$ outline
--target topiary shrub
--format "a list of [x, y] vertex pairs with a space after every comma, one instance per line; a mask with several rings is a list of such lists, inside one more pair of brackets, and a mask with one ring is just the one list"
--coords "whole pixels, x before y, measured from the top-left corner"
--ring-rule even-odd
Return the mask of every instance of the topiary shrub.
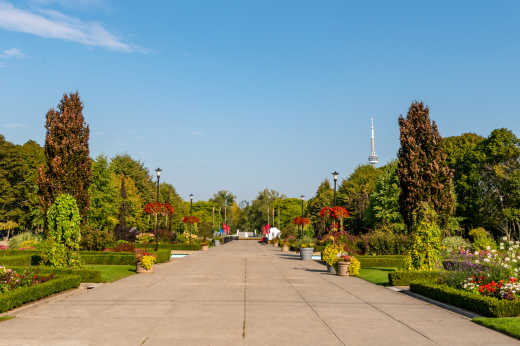
[[412, 236], [412, 245], [406, 260], [406, 266], [408, 270], [412, 270], [431, 271], [435, 270], [440, 258], [441, 242], [441, 236], [442, 232], [436, 221], [436, 212], [430, 207], [426, 205], [421, 209], [417, 218], [418, 223], [415, 225]]
[[48, 210], [47, 215], [48, 228], [45, 241], [41, 245], [41, 255], [45, 264], [55, 267], [76, 266], [80, 264], [78, 252], [81, 238], [80, 225], [81, 221], [78, 208], [75, 200], [70, 194], [60, 194]]

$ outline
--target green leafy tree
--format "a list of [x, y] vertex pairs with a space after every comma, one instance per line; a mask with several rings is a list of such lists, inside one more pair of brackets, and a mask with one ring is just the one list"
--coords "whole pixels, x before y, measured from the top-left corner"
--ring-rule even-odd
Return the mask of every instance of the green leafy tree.
[[325, 223], [324, 223], [319, 214], [321, 209], [324, 207], [332, 206], [333, 202], [333, 190], [328, 179], [325, 179], [319, 186], [317, 190], [315, 195], [311, 199], [307, 201], [306, 206], [306, 215], [310, 216], [312, 224], [314, 229], [314, 233], [319, 237], [323, 236], [327, 232]]
[[367, 210], [369, 206], [370, 196], [375, 189], [377, 177], [381, 174], [380, 170], [375, 168], [370, 165], [362, 165], [357, 167], [353, 173], [345, 180], [343, 180], [338, 190], [337, 200], [337, 204], [346, 208], [351, 216], [347, 222], [347, 227], [356, 233], [363, 233], [367, 231], [367, 226], [364, 221]]
[[112, 232], [117, 222], [117, 218], [118, 210], [117, 206], [118, 192], [117, 187], [113, 181], [107, 158], [101, 155], [92, 163], [92, 182], [89, 188], [90, 202], [90, 209], [87, 215], [87, 223], [91, 228], [106, 232]]
[[11, 220], [19, 225], [17, 228], [24, 230], [42, 231], [40, 203], [37, 195], [38, 187], [36, 181], [37, 173], [37, 169], [44, 161], [43, 149], [35, 141], [29, 141], [22, 145], [15, 145], [7, 141], [0, 134], [0, 192], [0, 220]]
[[451, 186], [452, 182], [452, 173], [447, 163], [446, 156], [441, 144], [441, 137], [435, 123], [430, 121], [428, 108], [421, 102], [413, 102], [410, 107], [406, 118], [400, 116], [399, 121], [401, 146], [398, 153], [398, 174], [401, 190], [399, 199], [400, 211], [409, 230], [413, 228], [414, 218], [419, 211], [419, 207], [425, 203], [430, 204], [436, 212], [446, 224], [453, 207], [453, 198]]
[[55, 267], [76, 266], [80, 264], [79, 259], [79, 250], [81, 238], [80, 227], [81, 220], [78, 207], [74, 198], [68, 194], [61, 194], [56, 199], [47, 212], [47, 225], [48, 227], [45, 244], [42, 244], [42, 257], [45, 263]]
[[125, 223], [126, 223], [125, 227], [126, 231], [130, 228], [135, 227], [140, 230], [146, 230], [147, 225], [152, 225], [152, 221], [146, 219], [150, 217], [144, 214], [144, 208], [145, 204], [142, 199], [136, 186], [132, 178], [112, 173], [112, 179], [114, 186], [120, 187], [120, 193], [117, 199], [117, 206], [120, 213], [119, 222], [121, 222], [121, 213], [123, 210]]
[[110, 168], [116, 175], [128, 177], [132, 179], [141, 199], [144, 204], [155, 201], [156, 197], [156, 185], [153, 181], [148, 170], [142, 162], [135, 160], [128, 155], [118, 155], [111, 159]]
[[52, 109], [47, 112], [45, 129], [47, 130], [44, 149], [46, 164], [40, 167], [38, 183], [40, 196], [45, 209], [49, 207], [60, 194], [70, 194], [76, 199], [80, 213], [83, 217], [87, 214], [89, 207], [89, 198], [88, 191], [91, 180], [91, 164], [89, 156], [89, 128], [86, 124], [83, 114], [83, 105], [77, 92], [64, 95], [58, 106], [57, 110]]
[[366, 216], [366, 223], [374, 227], [391, 226], [395, 231], [404, 230], [404, 225], [402, 216], [399, 210], [399, 197], [400, 191], [399, 180], [397, 174], [397, 161], [393, 161], [382, 168], [382, 173], [377, 179], [375, 188], [370, 197], [370, 206]]

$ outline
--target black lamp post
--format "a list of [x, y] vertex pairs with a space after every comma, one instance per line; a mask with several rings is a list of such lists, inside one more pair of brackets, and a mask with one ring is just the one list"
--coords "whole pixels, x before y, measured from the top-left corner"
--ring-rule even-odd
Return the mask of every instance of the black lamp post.
[[335, 171], [331, 174], [333, 175], [334, 185], [334, 193], [333, 202], [333, 206], [336, 206], [336, 190], [337, 182], [339, 174], [337, 171]]
[[[304, 213], [304, 195], [302, 195], [300, 196], [301, 202], [301, 216], [303, 219]], [[303, 226], [303, 221], [302, 219], [301, 228], [301, 237], [303, 237], [303, 231], [304, 225]]]
[[[158, 168], [154, 171], [156, 172], [157, 180], [156, 198], [156, 202], [159, 202], [160, 182], [160, 177], [162, 170], [159, 168]], [[156, 215], [155, 235], [156, 246], [155, 247], [155, 251], [158, 251], [158, 241], [159, 243], [158, 234], [158, 215]]]
[[[189, 196], [190, 200], [190, 206], [189, 213], [191, 217], [192, 215], [192, 208], [193, 198], [194, 196], [191, 192]], [[192, 224], [190, 221], [189, 226], [189, 243], [191, 246], [191, 238]]]

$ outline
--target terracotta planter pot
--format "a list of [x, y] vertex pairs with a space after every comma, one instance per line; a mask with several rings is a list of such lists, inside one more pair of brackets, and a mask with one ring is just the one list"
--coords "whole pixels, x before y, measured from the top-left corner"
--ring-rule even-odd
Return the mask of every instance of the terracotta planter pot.
[[151, 273], [154, 271], [153, 264], [152, 267], [148, 270], [147, 270], [142, 266], [140, 262], [139, 261], [136, 265], [136, 272], [139, 273]]
[[349, 276], [349, 272], [350, 262], [348, 262], [340, 261], [339, 263], [338, 261], [338, 266], [337, 275], [340, 276]]
[[275, 242], [274, 245], [274, 247], [279, 247], [279, 243], [277, 242]]
[[208, 245], [202, 245], [202, 251], [208, 251], [209, 247]]
[[285, 252], [289, 252], [289, 246], [284, 244], [282, 247], [282, 250], [280, 251]]

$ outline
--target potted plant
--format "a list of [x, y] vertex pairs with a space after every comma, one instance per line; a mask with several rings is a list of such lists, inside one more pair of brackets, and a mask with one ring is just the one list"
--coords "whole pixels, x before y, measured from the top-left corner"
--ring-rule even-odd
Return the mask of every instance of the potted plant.
[[286, 240], [284, 240], [282, 244], [282, 248], [281, 251], [284, 252], [289, 252], [289, 242]]
[[302, 260], [312, 260], [312, 258], [314, 250], [314, 245], [312, 241], [313, 240], [303, 240], [300, 245], [300, 255]]
[[328, 243], [322, 253], [322, 260], [327, 264], [327, 268], [330, 274], [336, 274], [335, 266], [338, 262], [340, 260], [339, 256], [343, 250], [342, 247], [333, 243]]
[[337, 275], [340, 276], [349, 276], [350, 274], [349, 267], [350, 269], [351, 261], [351, 256], [341, 256], [341, 259], [337, 262], [338, 266]]
[[274, 247], [278, 247], [279, 245], [279, 241], [276, 237], [273, 241], [273, 243]]
[[201, 243], [202, 249], [202, 251], [208, 251], [209, 247], [209, 244], [207, 242], [203, 242]]
[[136, 272], [139, 273], [149, 273], [153, 272], [153, 265], [156, 261], [156, 257], [149, 253], [144, 252], [139, 254], [138, 254], [136, 258]]
[[214, 239], [214, 245], [215, 247], [220, 246], [220, 237], [219, 239], [218, 237]]

